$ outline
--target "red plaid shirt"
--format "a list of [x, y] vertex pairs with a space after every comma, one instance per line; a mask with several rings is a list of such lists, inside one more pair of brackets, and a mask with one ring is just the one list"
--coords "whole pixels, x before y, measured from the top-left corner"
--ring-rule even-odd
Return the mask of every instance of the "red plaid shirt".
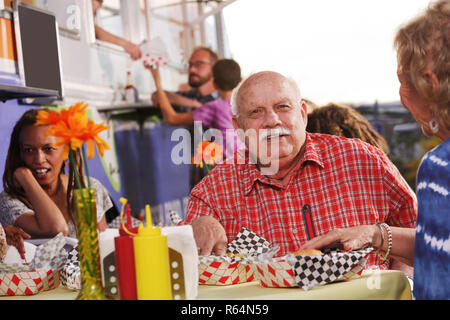
[[[245, 227], [271, 242], [280, 246], [279, 256], [295, 251], [308, 239], [308, 232], [322, 235], [334, 229], [385, 222], [391, 226], [408, 227], [416, 227], [417, 203], [415, 195], [395, 167], [382, 151], [357, 139], [349, 139], [328, 135], [307, 133], [305, 152], [297, 173], [293, 175], [287, 186], [283, 187], [262, 174], [254, 164], [239, 164], [236, 152], [233, 164], [219, 164], [198, 184], [192, 189], [185, 219], [182, 223], [189, 224], [194, 219], [204, 215], [214, 216], [224, 227], [229, 241], [233, 240], [241, 228]], [[389, 262], [383, 264], [375, 253], [370, 253], [366, 267], [377, 265], [384, 269], [389, 267]], [[307, 204], [311, 205], [311, 219], [303, 214], [302, 209]]]

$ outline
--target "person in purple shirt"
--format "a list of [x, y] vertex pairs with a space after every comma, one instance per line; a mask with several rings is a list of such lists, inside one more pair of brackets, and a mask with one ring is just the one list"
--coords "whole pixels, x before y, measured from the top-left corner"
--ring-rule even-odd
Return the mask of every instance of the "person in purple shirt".
[[[245, 148], [243, 144], [237, 137], [232, 122], [232, 113], [230, 101], [232, 90], [241, 82], [241, 72], [239, 64], [235, 61], [231, 59], [223, 59], [216, 62], [213, 67], [213, 83], [219, 95], [218, 99], [206, 103], [190, 112], [177, 113], [174, 109], [169, 100], [161, 85], [159, 67], [153, 68], [150, 65], [145, 67], [151, 71], [157, 90], [157, 97], [165, 122], [170, 125], [191, 125], [198, 121], [200, 122], [203, 128], [215, 129], [220, 131], [220, 135], [213, 134], [216, 139], [213, 141], [222, 146], [224, 153], [224, 159], [231, 157], [234, 152], [239, 149]], [[217, 135], [221, 137], [223, 141], [217, 141]]]

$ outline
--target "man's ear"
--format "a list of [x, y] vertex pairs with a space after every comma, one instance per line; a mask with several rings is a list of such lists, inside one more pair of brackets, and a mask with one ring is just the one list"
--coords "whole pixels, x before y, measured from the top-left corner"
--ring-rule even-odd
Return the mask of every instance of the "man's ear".
[[245, 138], [245, 134], [244, 130], [240, 126], [238, 118], [234, 115], [233, 114], [232, 120], [233, 126], [235, 130], [236, 134], [240, 141], [244, 143], [246, 142]]
[[308, 117], [308, 109], [306, 104], [302, 99], [301, 104], [301, 112], [302, 118], [305, 126], [306, 128]]
[[234, 115], [232, 117], [232, 123], [235, 130], [239, 129], [239, 125], [237, 117]]

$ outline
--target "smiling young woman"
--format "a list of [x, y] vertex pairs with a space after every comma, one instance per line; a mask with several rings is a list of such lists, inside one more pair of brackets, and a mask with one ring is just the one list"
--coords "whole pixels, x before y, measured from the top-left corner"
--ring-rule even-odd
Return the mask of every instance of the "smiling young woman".
[[[40, 238], [52, 237], [61, 232], [66, 236], [76, 237], [72, 204], [72, 191], [74, 187], [73, 178], [66, 175], [63, 154], [63, 147], [55, 147], [56, 138], [47, 135], [49, 125], [36, 125], [38, 110], [33, 109], [26, 112], [18, 121], [13, 130], [5, 166], [5, 170], [3, 178], [4, 191], [0, 195], [0, 223], [7, 225], [14, 225], [21, 228], [33, 237]], [[97, 190], [97, 217], [101, 226], [106, 227], [104, 213], [113, 206], [107, 190], [97, 179], [91, 179], [92, 187]]]

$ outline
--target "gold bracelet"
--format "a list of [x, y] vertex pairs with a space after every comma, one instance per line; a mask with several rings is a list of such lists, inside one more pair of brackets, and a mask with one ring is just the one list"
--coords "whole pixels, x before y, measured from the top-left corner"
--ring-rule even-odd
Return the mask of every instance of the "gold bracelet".
[[384, 257], [380, 256], [383, 262], [387, 260], [390, 254], [392, 247], [392, 233], [390, 227], [385, 223], [381, 223], [381, 226], [385, 228], [387, 232], [388, 236], [388, 248]]

